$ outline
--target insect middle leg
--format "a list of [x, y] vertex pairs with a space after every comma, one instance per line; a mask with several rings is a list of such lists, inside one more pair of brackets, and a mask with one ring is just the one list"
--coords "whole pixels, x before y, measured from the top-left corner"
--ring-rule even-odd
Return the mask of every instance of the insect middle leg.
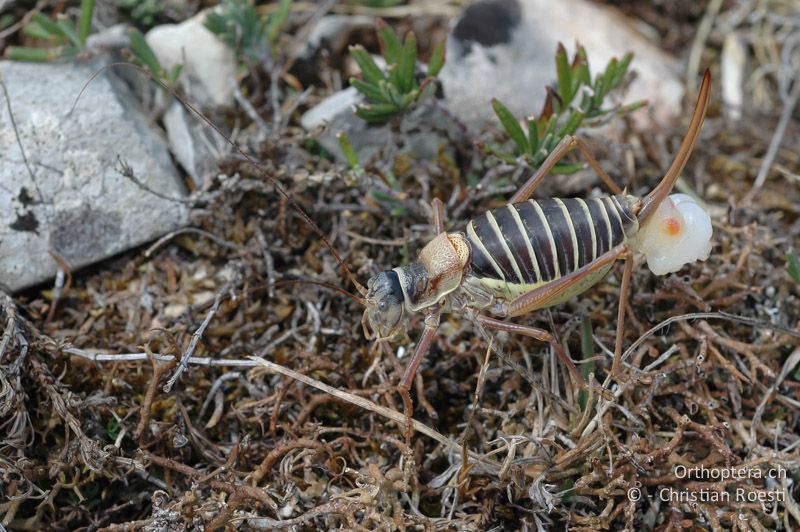
[[545, 330], [501, 320], [482, 315], [477, 316], [478, 322], [486, 328], [531, 337], [550, 344], [570, 373], [571, 377], [580, 387], [585, 389], [589, 386], [583, 378], [581, 374], [576, 367], [573, 361], [551, 333]]
[[563, 157], [572, 150], [577, 148], [608, 188], [615, 194], [622, 194], [623, 190], [601, 167], [588, 146], [579, 136], [568, 135], [563, 138], [538, 169], [510, 199], [509, 204], [517, 203], [528, 200], [544, 178]]

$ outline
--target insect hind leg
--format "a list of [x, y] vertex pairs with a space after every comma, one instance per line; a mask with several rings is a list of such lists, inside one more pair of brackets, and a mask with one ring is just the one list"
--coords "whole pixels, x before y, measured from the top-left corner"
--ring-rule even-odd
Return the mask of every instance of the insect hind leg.
[[[519, 316], [548, 306], [568, 292], [575, 284], [608, 266], [616, 260], [624, 260], [625, 264], [620, 291], [620, 295], [617, 318], [615, 349], [611, 372], [614, 379], [619, 380], [625, 379], [621, 372], [622, 347], [624, 328], [624, 321], [633, 266], [632, 254], [627, 244], [619, 244], [590, 263], [578, 270], [520, 296], [514, 300], [494, 306], [498, 315], [509, 317]], [[551, 344], [578, 384], [586, 386], [585, 382], [572, 361], [548, 332], [480, 315], [479, 321], [488, 327], [533, 337]]]
[[536, 171], [509, 200], [510, 204], [522, 202], [528, 200], [544, 178], [567, 153], [577, 148], [587, 161], [591, 168], [595, 171], [606, 186], [615, 194], [622, 194], [623, 190], [601, 167], [585, 141], [576, 135], [566, 135], [555, 148]]
[[632, 254], [630, 250], [626, 248], [622, 256], [622, 258], [625, 262], [620, 288], [618, 308], [616, 334], [614, 354], [611, 373], [613, 378], [619, 381], [625, 379], [621, 373], [620, 368], [622, 361], [622, 344], [623, 340], [625, 315], [629, 297], [630, 286], [630, 282], [632, 275], [633, 263]]

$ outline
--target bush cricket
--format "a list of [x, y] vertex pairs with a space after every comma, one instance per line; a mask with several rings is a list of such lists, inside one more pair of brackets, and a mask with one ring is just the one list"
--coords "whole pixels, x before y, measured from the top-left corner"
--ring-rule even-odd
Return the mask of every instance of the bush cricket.
[[[607, 274], [616, 260], [625, 260], [619, 301], [612, 375], [619, 379], [625, 311], [632, 271], [632, 253], [645, 252], [652, 270], [665, 274], [697, 259], [706, 259], [710, 250], [711, 227], [707, 214], [687, 195], [668, 196], [687, 161], [704, 120], [710, 93], [710, 73], [706, 71], [687, 133], [674, 160], [659, 184], [644, 198], [624, 194], [598, 164], [583, 141], [574, 136], [566, 136], [525, 184], [512, 196], [506, 206], [491, 210], [468, 222], [465, 233], [445, 233], [443, 203], [433, 199], [433, 225], [437, 236], [420, 252], [416, 262], [376, 274], [368, 282], [366, 305], [362, 321], [366, 336], [381, 341], [403, 332], [409, 313], [425, 312], [424, 329], [399, 385], [408, 417], [411, 411], [410, 387], [418, 368], [435, 337], [442, 311], [466, 312], [484, 328], [532, 337], [550, 344], [580, 386], [588, 386], [568, 355], [548, 331], [504, 320], [561, 303], [589, 289]], [[614, 195], [590, 199], [530, 199], [537, 186], [562, 157], [577, 147]]]

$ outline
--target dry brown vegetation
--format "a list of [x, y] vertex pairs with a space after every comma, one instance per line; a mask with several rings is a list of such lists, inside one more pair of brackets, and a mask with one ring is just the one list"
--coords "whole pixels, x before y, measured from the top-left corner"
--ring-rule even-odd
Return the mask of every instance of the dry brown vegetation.
[[[800, 524], [796, 485], [800, 445], [800, 365], [800, 286], [787, 272], [787, 254], [800, 240], [800, 120], [794, 111], [763, 187], [747, 199], [785, 104], [773, 76], [752, 80], [763, 107], [748, 109], [739, 124], [724, 119], [717, 92], [685, 177], [686, 185], [707, 201], [715, 223], [712, 257], [663, 279], [636, 267], [625, 335], [625, 382], [607, 379], [613, 350], [620, 266], [600, 285], [571, 302], [525, 318], [524, 322], [554, 330], [573, 357], [611, 391], [608, 398], [579, 391], [546, 345], [524, 338], [486, 335], [460, 315], [447, 315], [415, 388], [415, 431], [410, 447], [403, 438], [402, 401], [394, 388], [405, 366], [398, 349], [407, 350], [421, 329], [420, 318], [411, 319], [412, 338], [393, 343], [394, 351], [383, 355], [362, 337], [360, 306], [340, 293], [305, 280], [351, 288], [324, 242], [264, 176], [274, 178], [316, 223], [360, 279], [410, 260], [431, 236], [425, 202], [436, 196], [448, 199], [449, 229], [460, 230], [471, 216], [503, 203], [504, 194], [479, 194], [464, 185], [468, 174], [488, 171], [474, 147], [466, 145], [462, 161], [395, 161], [404, 213], [394, 217], [367, 195], [368, 184], [350, 186], [344, 167], [310, 149], [294, 120], [278, 136], [247, 128], [237, 141], [252, 148], [258, 168], [235, 153], [220, 162], [220, 176], [209, 189], [193, 194], [192, 227], [73, 275], [58, 295], [47, 287], [1, 298], [0, 311], [0, 529], [21, 530], [347, 529], [458, 530], [561, 528], [579, 529], [792, 529]], [[686, 124], [668, 130], [626, 131], [620, 142], [596, 151], [602, 165], [637, 194], [650, 189], [671, 160]], [[658, 499], [664, 487], [680, 492], [784, 493], [784, 501], [772, 505], [744, 500], [671, 502]], [[680, 466], [786, 472], [784, 478], [729, 480], [682, 478]], [[588, 172], [569, 179], [554, 175], [539, 194], [587, 195], [597, 184]], [[712, 34], [702, 45], [702, 58], [718, 80], [719, 35]], [[701, 14], [676, 22], [685, 36], [693, 34]], [[773, 19], [759, 19], [748, 27], [756, 35]], [[630, 501], [631, 489], [640, 489], [642, 500]]]

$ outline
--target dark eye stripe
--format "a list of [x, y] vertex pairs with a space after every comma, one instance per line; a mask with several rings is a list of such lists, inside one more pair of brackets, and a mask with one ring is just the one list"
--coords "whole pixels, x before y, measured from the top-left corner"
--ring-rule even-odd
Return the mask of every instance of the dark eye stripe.
[[398, 274], [394, 271], [390, 270], [387, 276], [390, 280], [392, 289], [392, 293], [398, 298], [398, 300], [402, 301], [402, 291], [400, 282]]

